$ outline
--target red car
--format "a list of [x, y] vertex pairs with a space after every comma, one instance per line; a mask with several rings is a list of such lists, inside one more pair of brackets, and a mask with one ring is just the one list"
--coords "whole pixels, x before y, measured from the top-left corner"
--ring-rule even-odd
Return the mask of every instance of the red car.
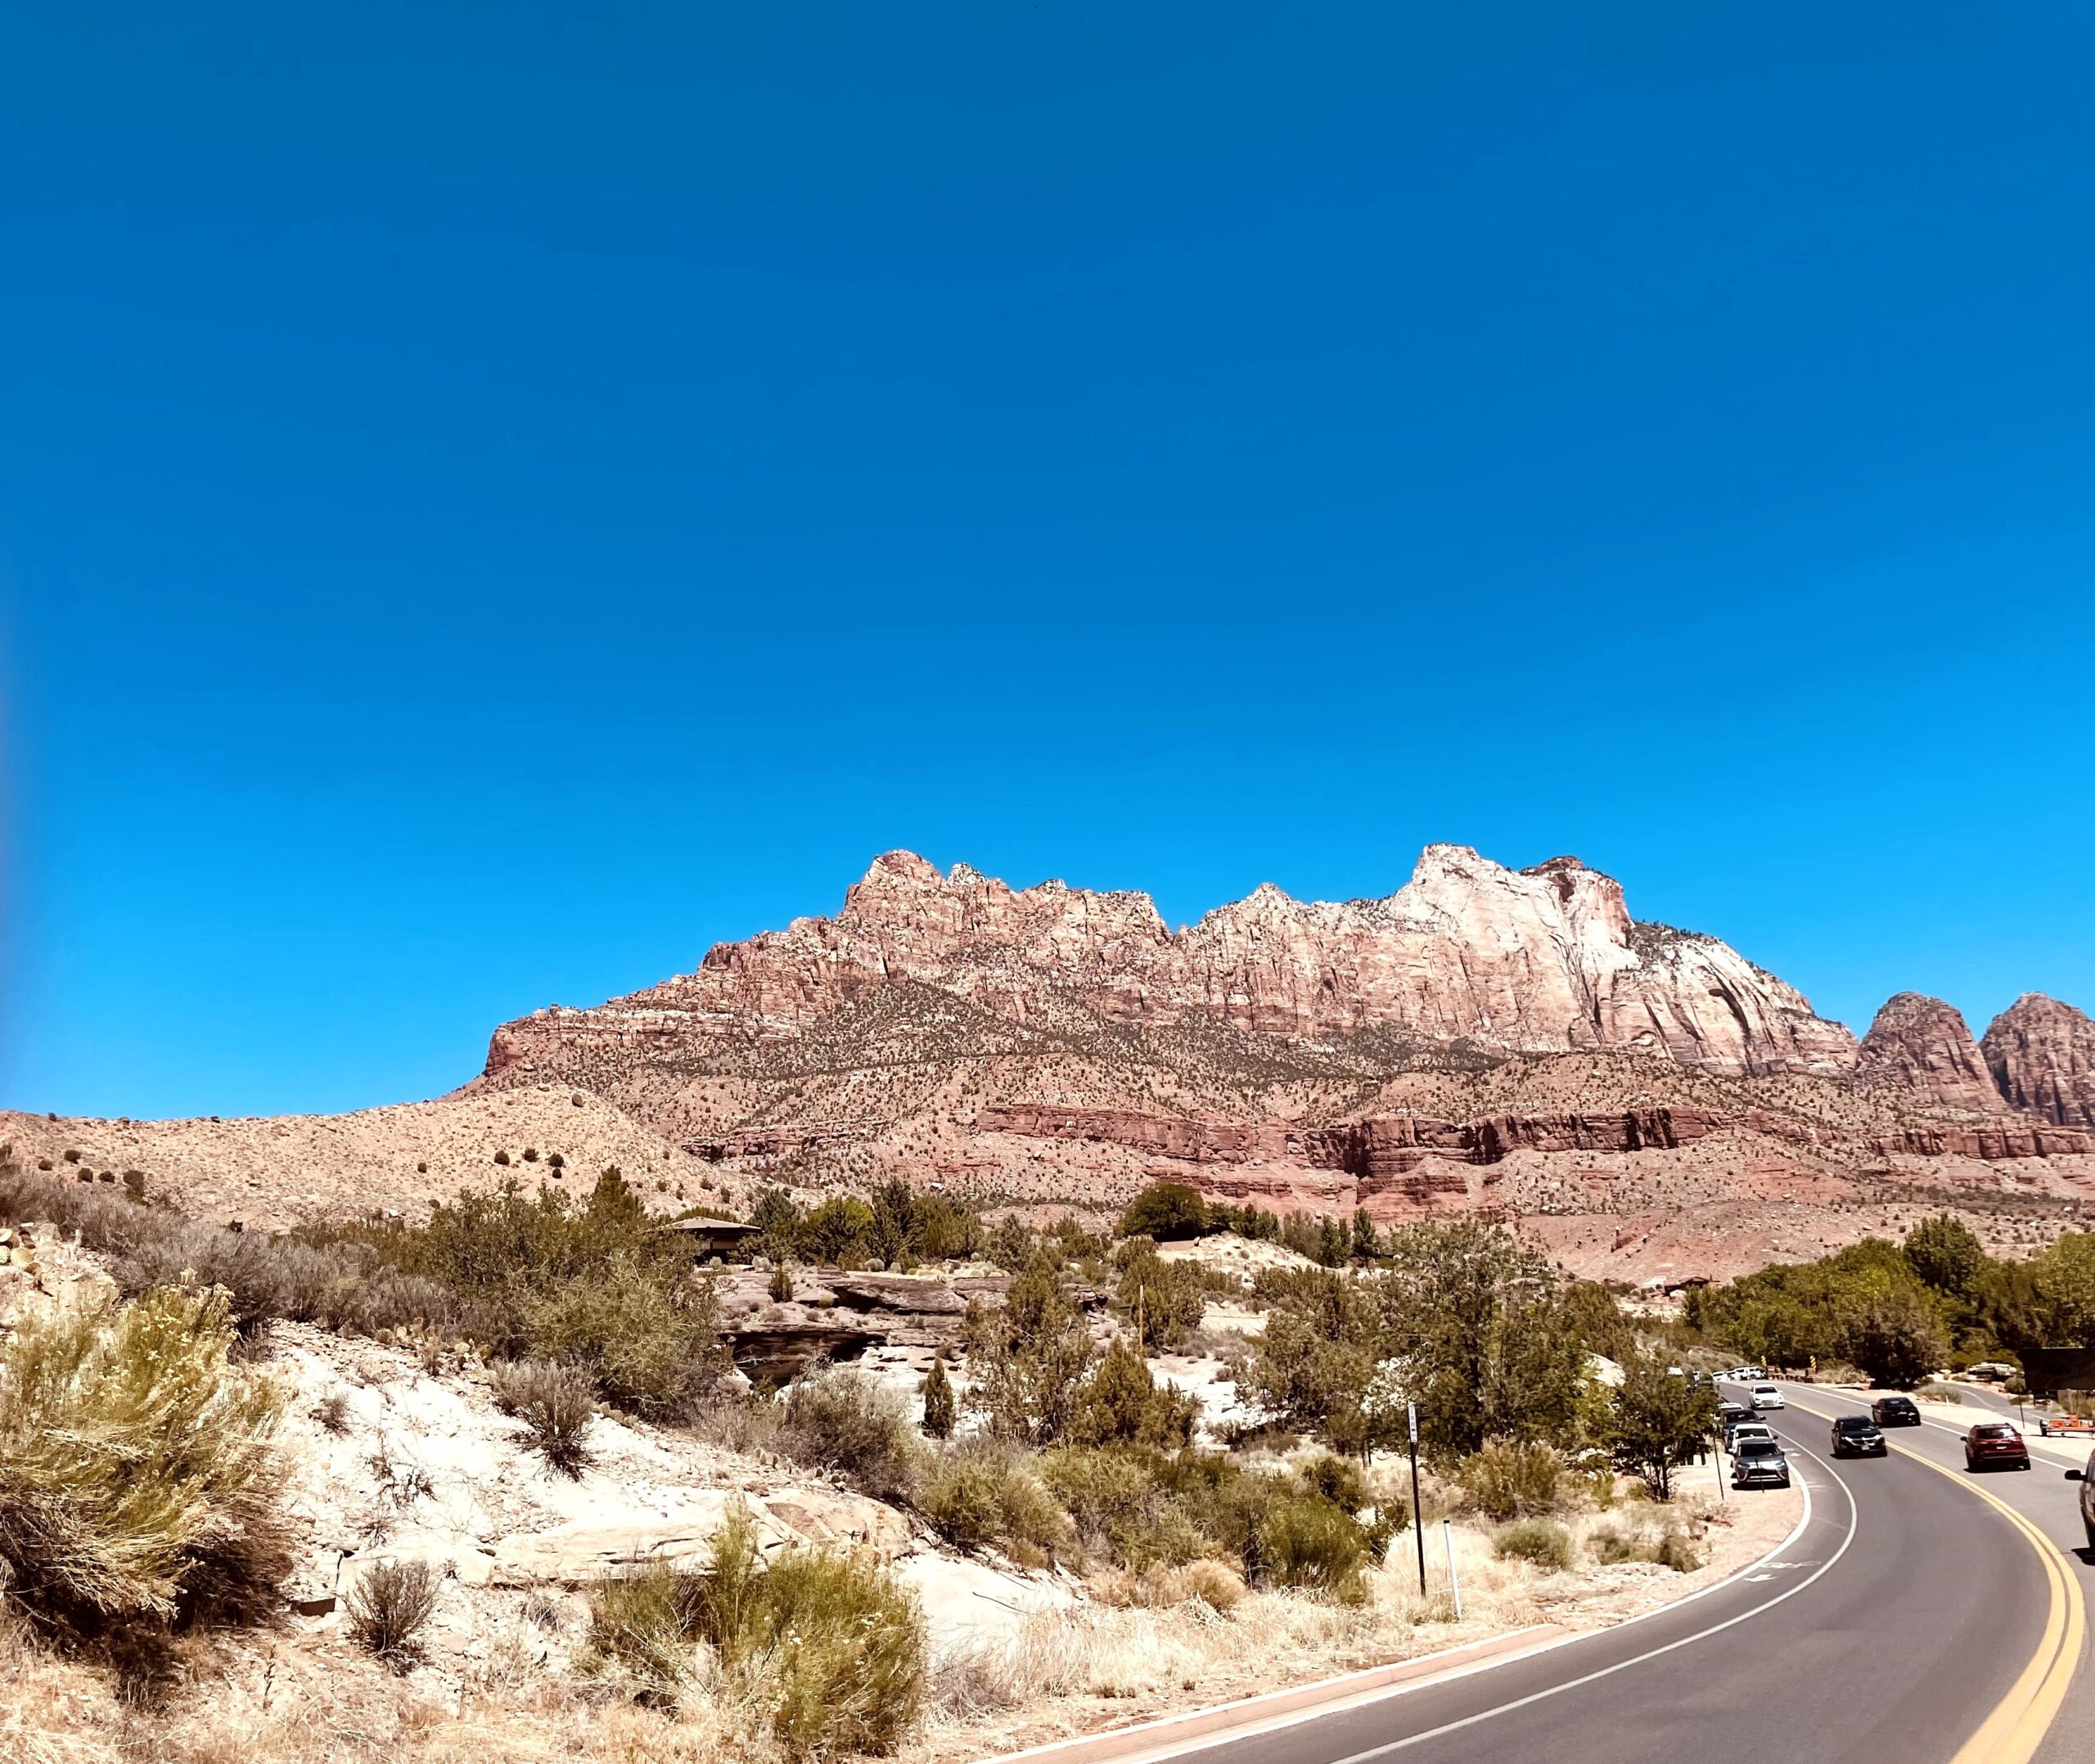
[[2025, 1442], [2014, 1426], [2003, 1421], [1973, 1425], [1965, 1436], [1964, 1453], [1967, 1472], [1985, 1468], [2005, 1467], [2028, 1470], [2031, 1464]]

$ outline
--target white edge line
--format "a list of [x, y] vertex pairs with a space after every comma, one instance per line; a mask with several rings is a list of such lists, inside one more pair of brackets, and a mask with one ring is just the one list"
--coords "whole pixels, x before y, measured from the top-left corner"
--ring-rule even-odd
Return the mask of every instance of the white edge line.
[[[1860, 1513], [1845, 1480], [1816, 1453], [1800, 1447], [1806, 1456], [1820, 1465], [1848, 1496], [1850, 1518], [1848, 1532], [1837, 1550], [1809, 1576], [1761, 1604], [1714, 1625], [1629, 1658], [1440, 1726], [1333, 1761], [1331, 1764], [1360, 1764], [1473, 1726], [1595, 1681], [1714, 1636], [1760, 1614], [1808, 1588], [1836, 1565], [1854, 1540]], [[1810, 1518], [1809, 1484], [1805, 1482], [1806, 1513], [1791, 1537], [1800, 1534]], [[1628, 1625], [1620, 1625], [1600, 1634], [1612, 1634]]]
[[[1687, 1605], [1728, 1587], [1787, 1551], [1804, 1533], [1812, 1521], [1813, 1509], [1810, 1483], [1799, 1478], [1804, 1497], [1804, 1511], [1787, 1536], [1759, 1556], [1709, 1586], [1603, 1629], [1570, 1633], [1526, 1649], [1476, 1662], [1407, 1683], [1385, 1687], [1375, 1687], [1302, 1709], [1286, 1712], [1223, 1732], [1213, 1732], [1188, 1738], [1181, 1742], [1161, 1741], [1157, 1747], [1116, 1759], [1113, 1764], [1144, 1764], [1213, 1748], [1277, 1731], [1377, 1702], [1425, 1690], [1438, 1688], [1483, 1672], [1533, 1660], [1557, 1649], [1611, 1636], [1644, 1621], [1673, 1614]], [[1021, 1764], [1027, 1759], [1048, 1757], [1058, 1749], [1074, 1747], [1085, 1739], [1132, 1735], [1184, 1718], [1183, 1713], [1122, 1728], [1102, 1730], [1097, 1735], [1075, 1736], [1015, 1753], [993, 1754], [982, 1764]], [[1849, 1495], [1851, 1516], [1849, 1541], [1854, 1535], [1854, 1501], [1845, 1483], [1828, 1466], [1828, 1472]], [[1750, 1616], [1809, 1585], [1807, 1581], [1743, 1615]], [[1818, 1571], [1822, 1573], [1838, 1557], [1838, 1553]], [[1716, 1631], [1714, 1628], [1686, 1639], [1693, 1640]], [[1453, 1652], [1471, 1644], [1459, 1644], [1444, 1651]], [[1806, 1451], [1806, 1455], [1818, 1462], [1816, 1454]], [[1226, 1709], [1230, 1704], [1214, 1705], [1217, 1709]], [[1343, 1760], [1339, 1764], [1354, 1764], [1354, 1760]], [[1415, 1658], [1423, 1660], [1432, 1657], [1424, 1654]], [[1379, 1754], [1363, 1753], [1362, 1758]], [[1638, 1658], [1652, 1658], [1650, 1653]], [[1507, 1704], [1508, 1709], [1520, 1705]]]

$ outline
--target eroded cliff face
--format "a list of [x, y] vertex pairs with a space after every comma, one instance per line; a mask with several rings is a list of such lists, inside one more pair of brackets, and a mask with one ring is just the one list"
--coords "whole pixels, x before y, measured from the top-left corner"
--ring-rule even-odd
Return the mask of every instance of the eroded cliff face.
[[1896, 994], [1880, 1009], [1858, 1050], [1857, 1078], [1863, 1085], [1898, 1092], [1919, 1107], [1981, 1114], [2003, 1110], [2003, 1101], [1962, 1013], [1943, 1001], [1910, 992]]
[[1020, 1026], [1073, 1002], [1106, 1022], [1150, 1027], [1214, 1023], [1254, 1035], [1301, 1042], [1386, 1031], [1430, 1046], [1465, 1045], [1499, 1055], [1620, 1050], [1724, 1073], [1840, 1073], [1853, 1065], [1855, 1043], [1845, 1028], [1818, 1017], [1802, 995], [1714, 938], [1632, 921], [1618, 883], [1567, 857], [1516, 872], [1458, 846], [1429, 846], [1405, 886], [1381, 900], [1298, 902], [1269, 884], [1174, 934], [1145, 893], [1073, 889], [1055, 881], [1018, 891], [962, 865], [946, 875], [909, 853], [879, 858], [834, 918], [812, 918], [709, 952], [697, 970], [589, 1011], [544, 1014], [502, 1027], [490, 1048], [489, 1070], [592, 1040], [689, 1055], [714, 1038], [758, 1041], [796, 1037], [867, 995], [902, 982], [936, 987]]
[[2063, 1126], [2095, 1128], [2095, 1022], [2080, 1010], [2038, 992], [2027, 992], [1992, 1022], [1981, 1043], [1983, 1056], [1998, 1091], [2010, 1105]]

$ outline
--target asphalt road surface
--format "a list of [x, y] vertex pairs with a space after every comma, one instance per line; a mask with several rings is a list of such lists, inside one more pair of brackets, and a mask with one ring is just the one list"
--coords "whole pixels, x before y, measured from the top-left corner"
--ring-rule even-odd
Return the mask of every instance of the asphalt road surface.
[[[1829, 1422], [1795, 1406], [1770, 1417], [1810, 1497], [1807, 1523], [1786, 1547], [1745, 1577], [1642, 1619], [1516, 1660], [1277, 1729], [1187, 1750], [1203, 1764], [1360, 1764], [1384, 1757], [1419, 1764], [1668, 1764], [1735, 1755], [1812, 1764], [1948, 1764], [2037, 1654], [2052, 1604], [2047, 1570], [2034, 1547], [2007, 1517], [1943, 1474], [1898, 1452], [1881, 1460], [1826, 1461]], [[1986, 1479], [1989, 1488], [2020, 1480], [2071, 1517], [2070, 1486], [2057, 1479], [2063, 1465]], [[2061, 1744], [2062, 1717], [2039, 1760], [2095, 1759], [2095, 1749]], [[1931, 1456], [1962, 1460], [1957, 1436], [1924, 1428]], [[1794, 1400], [1838, 1413], [1821, 1391], [1799, 1391]]]
[[[2023, 1425], [2033, 1466], [2029, 1472], [1989, 1471], [1971, 1478], [2026, 1517], [2070, 1558], [2084, 1593], [2095, 1595], [2095, 1552], [2089, 1550], [2078, 1505], [2078, 1485], [2063, 1479], [2066, 1469], [2087, 1467], [2095, 1441], [2040, 1438], [2031, 1420]], [[2086, 1764], [2095, 1758], [2095, 1679], [2084, 1654], [2061, 1710], [2035, 1757], [2034, 1764]], [[1867, 1400], [1823, 1387], [1786, 1384], [1790, 1433], [1825, 1451], [1830, 1438], [1830, 1421], [1807, 1432], [1822, 1417], [1866, 1412]], [[1964, 1477], [1961, 1426], [1933, 1424], [1888, 1431], [1887, 1439]], [[1967, 1391], [1971, 1424], [2016, 1419], [2015, 1404], [1993, 1391]], [[1851, 1483], [1859, 1480], [1854, 1460], [1845, 1460], [1839, 1468]]]

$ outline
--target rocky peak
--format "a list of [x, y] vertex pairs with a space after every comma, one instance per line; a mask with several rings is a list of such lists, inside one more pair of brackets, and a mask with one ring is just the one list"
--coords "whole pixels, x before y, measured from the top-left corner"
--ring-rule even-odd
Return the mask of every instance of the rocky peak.
[[1999, 1092], [2012, 1107], [2036, 1114], [2060, 1124], [2095, 1127], [2095, 1020], [2073, 1006], [2034, 992], [2025, 993], [1991, 1023], [1980, 1045], [1985, 1060]]
[[1976, 1113], [1998, 1111], [2002, 1099], [1962, 1014], [1942, 1000], [1908, 991], [1894, 996], [1879, 1010], [1858, 1051], [1857, 1076], [1864, 1084], [1902, 1093], [1922, 1107]]

